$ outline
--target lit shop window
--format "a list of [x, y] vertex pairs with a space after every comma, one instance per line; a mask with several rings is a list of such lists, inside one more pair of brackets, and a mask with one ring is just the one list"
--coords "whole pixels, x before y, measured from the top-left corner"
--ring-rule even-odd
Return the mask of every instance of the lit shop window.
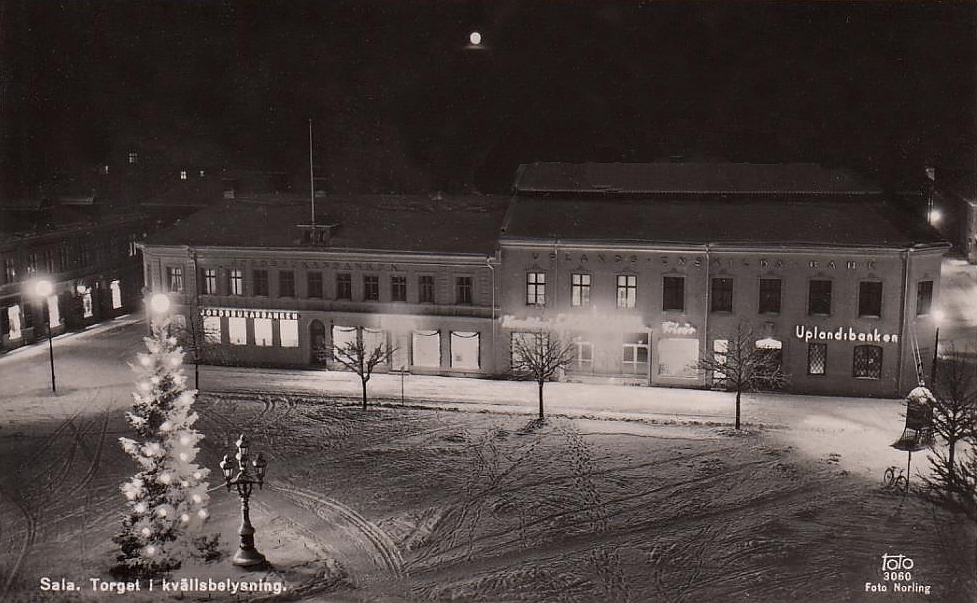
[[575, 307], [586, 306], [590, 304], [590, 298], [591, 274], [571, 274], [571, 305]]
[[630, 275], [617, 275], [617, 308], [634, 308], [636, 303], [636, 276]]
[[659, 375], [666, 376], [688, 378], [696, 376], [695, 366], [698, 360], [698, 343], [696, 339], [677, 339], [661, 339], [658, 344], [659, 364]]
[[407, 371], [409, 363], [409, 347], [410, 346], [398, 341], [392, 349], [391, 362], [391, 369], [400, 371], [401, 370]]
[[247, 345], [247, 326], [246, 318], [242, 317], [228, 317], [228, 327], [229, 343], [233, 345]]
[[414, 331], [412, 334], [412, 365], [422, 367], [440, 367], [440, 331]]
[[545, 305], [545, 273], [541, 272], [527, 272], [526, 286], [527, 294], [526, 301], [527, 305]]
[[9, 339], [14, 340], [20, 339], [22, 335], [21, 330], [21, 313], [19, 305], [14, 305], [7, 308], [7, 312], [9, 325], [9, 332], [8, 330]]
[[273, 344], [272, 329], [272, 320], [267, 318], [256, 318], [253, 323], [254, 327], [255, 346], [270, 346]]
[[207, 316], [203, 318], [203, 322], [204, 342], [211, 344], [221, 344], [221, 321], [220, 317], [214, 316]]
[[588, 373], [593, 371], [594, 346], [591, 342], [584, 341], [576, 338], [573, 342], [573, 357], [571, 370], [584, 373]]
[[82, 294], [82, 298], [83, 318], [89, 318], [93, 316], [93, 305], [92, 294], [90, 288]]
[[118, 309], [122, 307], [122, 299], [121, 286], [120, 281], [115, 280], [110, 283], [110, 287], [112, 302], [112, 309]]
[[283, 319], [279, 321], [280, 336], [282, 347], [298, 347], [299, 345], [298, 320], [292, 319]]
[[361, 333], [365, 354], [369, 357], [378, 349], [386, 351], [386, 334], [384, 331], [377, 329], [363, 328]]
[[48, 323], [50, 327], [57, 327], [60, 323], [59, 299], [57, 295], [52, 295], [47, 297], [48, 319]]
[[333, 347], [339, 349], [344, 349], [350, 344], [356, 344], [357, 340], [357, 328], [353, 327], [333, 326], [332, 333]]
[[808, 346], [808, 367], [807, 371], [809, 375], [822, 375], [826, 374], [826, 366], [827, 344], [819, 343], [810, 343]]
[[451, 356], [451, 367], [463, 369], [480, 369], [479, 344], [480, 337], [478, 332], [458, 332], [452, 331], [450, 334]]
[[[728, 340], [724, 339], [714, 340], [713, 347], [714, 361], [716, 366], [725, 366], [727, 361], [728, 345]], [[726, 380], [727, 376], [722, 370], [715, 370], [713, 373], [713, 381], [718, 384], [721, 384]]]
[[187, 325], [187, 320], [185, 316], [181, 314], [174, 314], [171, 318], [171, 323], [175, 330], [179, 332], [186, 333]]
[[881, 376], [882, 362], [882, 348], [878, 346], [863, 345], [854, 347], [853, 358], [853, 377], [864, 379], [879, 379]]
[[649, 352], [648, 337], [647, 333], [635, 333], [625, 336], [622, 346], [622, 372], [626, 374], [645, 374], [647, 371]]

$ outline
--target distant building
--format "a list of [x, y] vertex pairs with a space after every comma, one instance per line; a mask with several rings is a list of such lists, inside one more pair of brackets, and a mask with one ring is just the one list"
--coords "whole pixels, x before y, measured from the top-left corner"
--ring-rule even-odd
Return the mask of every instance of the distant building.
[[576, 358], [564, 378], [574, 380], [694, 387], [714, 387], [722, 375], [706, 375], [694, 368], [701, 354], [722, 354], [737, 323], [747, 323], [757, 336], [754, 344], [777, 358], [792, 376], [792, 392], [893, 397], [916, 385], [933, 342], [941, 257], [949, 247], [934, 229], [886, 205], [881, 190], [851, 173], [809, 165], [761, 166], [742, 164], [536, 164], [519, 168], [512, 197], [318, 196], [316, 229], [311, 229], [310, 199], [285, 195], [238, 196], [195, 214], [143, 243], [147, 288], [170, 292], [184, 316], [199, 316], [206, 337], [225, 352], [228, 361], [247, 365], [332, 366], [326, 353], [332, 343], [362, 338], [395, 346], [398, 351], [382, 369], [453, 375], [506, 375], [509, 371], [513, 339], [541, 329], [573, 340]]
[[954, 252], [967, 258], [969, 262], [977, 264], [977, 176], [972, 172], [960, 172], [932, 167], [927, 169], [927, 217], [930, 223], [952, 243]]
[[[141, 258], [136, 246], [152, 225], [142, 213], [126, 213], [95, 219], [98, 213], [93, 207], [98, 204], [92, 194], [50, 196], [36, 192], [20, 196], [6, 196], [0, 200], [0, 319], [0, 351], [34, 342], [47, 333], [42, 325], [50, 325], [54, 334], [77, 328], [140, 308], [142, 283]], [[50, 281], [55, 289], [49, 299], [41, 300], [33, 294], [33, 283], [42, 278]]]

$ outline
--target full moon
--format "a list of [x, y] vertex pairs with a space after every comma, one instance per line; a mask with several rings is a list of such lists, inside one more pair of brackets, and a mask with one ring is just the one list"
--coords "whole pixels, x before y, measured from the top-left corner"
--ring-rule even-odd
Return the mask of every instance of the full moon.
[[482, 37], [479, 32], [475, 31], [470, 34], [469, 38], [471, 45], [480, 45]]

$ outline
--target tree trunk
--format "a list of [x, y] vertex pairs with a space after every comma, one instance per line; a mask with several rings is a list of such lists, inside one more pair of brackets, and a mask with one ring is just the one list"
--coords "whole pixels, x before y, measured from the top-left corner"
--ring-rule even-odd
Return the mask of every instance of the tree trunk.
[[362, 408], [364, 411], [367, 410], [367, 384], [366, 380], [361, 380], [362, 386]]
[[538, 384], [538, 402], [539, 406], [538, 413], [538, 418], [543, 420], [544, 416], [543, 391], [544, 384], [541, 380]]
[[736, 392], [735, 407], [735, 429], [739, 430], [741, 427], [741, 392], [738, 388]]
[[954, 439], [948, 441], [948, 463], [949, 467], [948, 476], [950, 482], [951, 490], [952, 492], [955, 479], [955, 450], [956, 440]]

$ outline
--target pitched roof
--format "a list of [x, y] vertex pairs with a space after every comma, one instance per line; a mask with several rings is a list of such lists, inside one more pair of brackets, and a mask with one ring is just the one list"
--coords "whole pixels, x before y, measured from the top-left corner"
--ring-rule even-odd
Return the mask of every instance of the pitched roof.
[[[486, 196], [431, 197], [422, 195], [331, 195], [317, 198], [317, 224], [338, 224], [328, 245], [317, 249], [336, 249], [488, 255], [493, 253], [508, 201], [506, 197]], [[225, 200], [200, 211], [147, 239], [146, 245], [180, 245], [269, 248], [304, 248], [300, 226], [310, 222], [309, 199], [300, 195], [282, 194]]]
[[850, 171], [838, 168], [827, 168], [810, 163], [777, 164], [717, 163], [536, 163], [519, 166], [514, 187], [518, 193], [567, 193], [682, 194], [728, 194], [751, 195], [776, 194], [807, 195], [855, 195], [878, 194], [882, 192], [878, 186]]
[[705, 199], [660, 200], [575, 196], [562, 198], [542, 197], [516, 197], [503, 230], [502, 241], [527, 240], [662, 244], [723, 244], [773, 246], [834, 246], [902, 248], [913, 245], [943, 245], [945, 240], [932, 227], [884, 204], [875, 202], [857, 203], [838, 201], [821, 201], [786, 203], [780, 199], [764, 197], [751, 200], [734, 202], [719, 198]]

